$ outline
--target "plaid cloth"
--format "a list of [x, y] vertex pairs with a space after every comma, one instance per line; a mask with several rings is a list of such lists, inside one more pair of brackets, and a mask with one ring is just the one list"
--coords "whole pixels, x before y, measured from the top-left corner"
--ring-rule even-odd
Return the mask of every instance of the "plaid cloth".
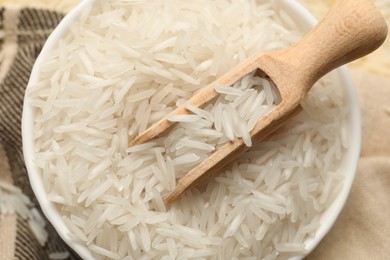
[[[39, 206], [30, 186], [23, 158], [21, 131], [21, 121], [24, 93], [33, 64], [48, 36], [63, 17], [63, 14], [45, 10], [27, 9], [8, 9], [1, 8], [0, 13], [0, 138], [0, 180], [14, 185], [20, 188], [24, 194], [30, 198], [33, 204]], [[2, 214], [0, 218], [0, 260], [17, 259], [48, 259], [50, 253], [68, 251], [70, 255], [69, 259], [79, 259], [77, 255], [70, 250], [60, 238], [48, 221], [46, 227], [50, 237], [43, 248], [33, 234], [26, 220], [16, 214]]]

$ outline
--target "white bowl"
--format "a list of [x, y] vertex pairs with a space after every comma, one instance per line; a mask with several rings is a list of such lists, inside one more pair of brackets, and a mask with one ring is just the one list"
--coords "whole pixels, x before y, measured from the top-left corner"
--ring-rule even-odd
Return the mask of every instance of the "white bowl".
[[[336, 70], [346, 96], [345, 100], [349, 114], [347, 120], [347, 130], [349, 134], [350, 144], [342, 163], [342, 170], [345, 174], [344, 186], [339, 194], [332, 204], [324, 213], [320, 221], [321, 225], [317, 231], [315, 237], [307, 241], [306, 247], [309, 253], [316, 247], [332, 227], [343, 207], [350, 191], [355, 175], [360, 151], [361, 133], [360, 110], [359, 111], [358, 101], [353, 84], [346, 67], [342, 67]], [[34, 163], [34, 145], [32, 129], [33, 129], [34, 114], [33, 110], [29, 104], [29, 97], [26, 95], [24, 102], [22, 125], [23, 148], [24, 156], [32, 188], [45, 215], [55, 228], [63, 240], [76, 252], [84, 259], [93, 259], [93, 258], [88, 248], [74, 241], [69, 235], [70, 231], [65, 224], [60, 213], [52, 202], [48, 200], [47, 195], [44, 189], [43, 182], [37, 167]], [[39, 66], [47, 57], [55, 45], [65, 32], [79, 16], [85, 8], [93, 4], [95, 0], [84, 0], [65, 17], [50, 36], [37, 59], [31, 74], [29, 85], [33, 84], [37, 82], [40, 75]], [[278, 0], [277, 3], [286, 11], [290, 14], [292, 18], [302, 30], [307, 31], [315, 25], [317, 21], [305, 8], [296, 1], [286, 0]]]

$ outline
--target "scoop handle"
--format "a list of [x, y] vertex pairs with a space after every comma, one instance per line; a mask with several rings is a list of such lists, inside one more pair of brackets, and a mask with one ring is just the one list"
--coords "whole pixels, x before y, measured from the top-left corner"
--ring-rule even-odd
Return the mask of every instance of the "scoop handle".
[[288, 64], [294, 77], [299, 77], [298, 81], [308, 88], [304, 90], [305, 94], [316, 81], [330, 71], [338, 67], [368, 54], [375, 50], [385, 41], [388, 29], [386, 22], [378, 9], [371, 0], [338, 0], [332, 7], [321, 22], [314, 27], [307, 35], [294, 45], [278, 54], [278, 59], [284, 63]]

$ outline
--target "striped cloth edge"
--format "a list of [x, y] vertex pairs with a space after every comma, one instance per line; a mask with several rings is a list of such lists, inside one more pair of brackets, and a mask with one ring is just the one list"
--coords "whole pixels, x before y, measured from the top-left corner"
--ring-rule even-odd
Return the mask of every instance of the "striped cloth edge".
[[[28, 8], [18, 9], [0, 8], [0, 77], [0, 81], [0, 144], [4, 149], [5, 158], [0, 159], [7, 162], [13, 185], [20, 188], [26, 196], [30, 198], [35, 207], [39, 206], [29, 183], [23, 157], [21, 131], [21, 121], [24, 93], [32, 67], [42, 47], [50, 33], [63, 18], [63, 14], [47, 10], [41, 10]], [[0, 260], [7, 259], [48, 259], [51, 253], [62, 252], [66, 251], [70, 253], [68, 259], [80, 259], [61, 239], [51, 224], [46, 220], [46, 226], [49, 236], [45, 246], [41, 246], [35, 238], [26, 220], [18, 215], [5, 215], [0, 213], [0, 233], [0, 250]], [[7, 169], [2, 168], [0, 172], [0, 181], [5, 173]]]

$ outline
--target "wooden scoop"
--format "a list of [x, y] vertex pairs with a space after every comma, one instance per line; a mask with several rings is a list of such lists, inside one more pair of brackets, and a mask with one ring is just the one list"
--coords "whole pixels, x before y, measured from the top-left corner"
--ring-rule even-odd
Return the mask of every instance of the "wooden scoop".
[[[199, 108], [217, 96], [214, 86], [221, 85], [232, 85], [250, 72], [257, 71], [258, 75], [269, 78], [279, 91], [282, 101], [272, 110], [258, 121], [250, 134], [253, 143], [261, 141], [285, 122], [300, 108], [300, 104], [314, 83], [324, 75], [337, 67], [371, 53], [383, 43], [387, 34], [387, 24], [371, 0], [338, 0], [320, 23], [316, 26], [301, 40], [289, 48], [284, 50], [258, 54], [244, 62], [217, 80], [212, 84], [202, 89], [191, 98], [188, 102]], [[247, 149], [241, 138], [237, 138], [225, 144], [180, 179], [173, 191], [164, 198], [165, 203], [169, 203], [175, 200], [185, 191], [209, 176], [219, 171], [222, 167], [231, 162]], [[158, 136], [174, 124], [165, 118], [152, 126], [134, 139], [130, 141], [129, 145], [140, 144]], [[184, 114], [191, 113], [183, 107], [179, 107], [170, 114]]]

